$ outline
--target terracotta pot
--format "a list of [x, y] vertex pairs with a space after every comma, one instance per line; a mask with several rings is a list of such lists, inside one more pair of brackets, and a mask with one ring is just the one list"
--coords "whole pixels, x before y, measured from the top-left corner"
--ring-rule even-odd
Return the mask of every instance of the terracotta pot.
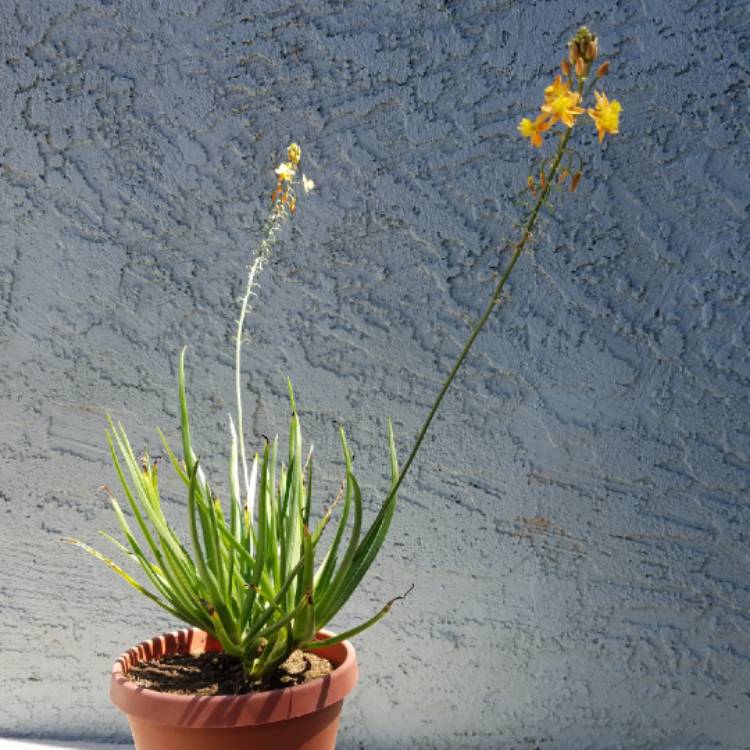
[[[220, 643], [200, 629], [185, 629], [156, 637], [123, 653], [113, 666], [110, 693], [111, 701], [127, 715], [137, 750], [296, 750], [334, 750], [343, 699], [356, 685], [358, 673], [354, 648], [347, 641], [315, 652], [331, 661], [335, 669], [328, 675], [300, 685], [263, 692], [232, 696], [196, 696], [161, 693], [141, 687], [127, 679], [127, 672], [138, 662], [173, 654], [196, 654], [221, 650]], [[317, 638], [330, 637], [330, 633], [321, 630]]]

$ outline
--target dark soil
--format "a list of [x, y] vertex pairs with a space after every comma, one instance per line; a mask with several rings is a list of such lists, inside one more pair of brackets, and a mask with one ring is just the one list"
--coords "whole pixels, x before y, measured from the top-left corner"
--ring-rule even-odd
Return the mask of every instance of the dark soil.
[[239, 660], [222, 652], [208, 653], [196, 656], [188, 655], [171, 655], [156, 661], [143, 662], [132, 667], [127, 677], [140, 686], [156, 691], [188, 695], [236, 695], [294, 686], [329, 674], [334, 669], [328, 660], [312, 653], [307, 653], [297, 650], [280, 666], [271, 678], [263, 682], [250, 680], [245, 673]]

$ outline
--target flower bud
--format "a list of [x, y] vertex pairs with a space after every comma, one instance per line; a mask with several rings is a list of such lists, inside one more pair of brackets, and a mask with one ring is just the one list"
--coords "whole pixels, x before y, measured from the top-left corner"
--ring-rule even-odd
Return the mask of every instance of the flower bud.
[[589, 43], [587, 47], [585, 55], [586, 59], [590, 62], [595, 60], [598, 55], [598, 42], [595, 36]]
[[587, 67], [583, 57], [579, 57], [576, 62], [575, 67], [576, 74], [579, 78], [584, 77]]
[[597, 71], [596, 76], [598, 78], [603, 78], [609, 71], [610, 64], [608, 60], [600, 65]]
[[571, 66], [568, 60], [564, 58], [561, 62], [561, 65], [560, 65], [563, 76], [569, 77], [571, 73]]
[[596, 38], [585, 26], [581, 26], [569, 45], [570, 49], [569, 54], [570, 63], [575, 64], [579, 58], [584, 58], [584, 60], [590, 62], [594, 60], [598, 53], [598, 46]]

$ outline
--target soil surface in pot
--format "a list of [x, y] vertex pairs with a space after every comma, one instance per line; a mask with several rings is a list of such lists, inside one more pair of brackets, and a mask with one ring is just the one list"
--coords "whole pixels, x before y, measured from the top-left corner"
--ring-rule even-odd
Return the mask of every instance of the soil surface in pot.
[[280, 666], [272, 677], [265, 681], [252, 680], [247, 677], [239, 660], [222, 652], [214, 652], [197, 655], [171, 655], [155, 661], [143, 662], [133, 666], [127, 675], [128, 679], [145, 688], [161, 692], [192, 695], [236, 695], [294, 686], [329, 674], [334, 669], [328, 660], [312, 653], [307, 653], [297, 650]]

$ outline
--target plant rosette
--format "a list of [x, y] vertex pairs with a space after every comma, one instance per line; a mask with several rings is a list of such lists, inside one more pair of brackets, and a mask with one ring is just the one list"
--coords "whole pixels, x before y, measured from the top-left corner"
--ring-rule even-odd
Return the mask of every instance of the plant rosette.
[[[184, 695], [145, 689], [129, 679], [128, 672], [137, 664], [178, 654], [198, 655], [222, 650], [221, 643], [202, 630], [191, 628], [164, 634], [144, 642], [122, 654], [113, 666], [110, 691], [111, 701], [126, 714], [137, 750], [248, 750], [334, 750], [343, 700], [357, 683], [358, 673], [355, 650], [347, 640], [315, 651], [317, 655], [329, 660], [334, 668], [329, 674], [294, 686], [239, 695]], [[322, 631], [317, 638], [330, 639], [331, 633]]]

